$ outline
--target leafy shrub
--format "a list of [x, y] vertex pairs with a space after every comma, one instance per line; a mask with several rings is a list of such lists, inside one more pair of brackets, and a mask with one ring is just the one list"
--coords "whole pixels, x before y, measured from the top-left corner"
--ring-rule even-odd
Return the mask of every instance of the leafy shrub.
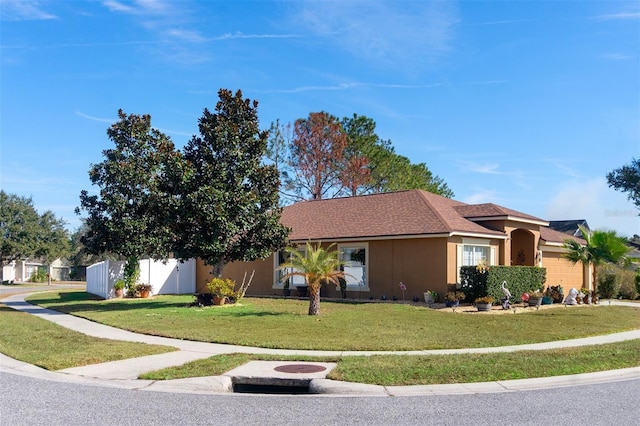
[[598, 280], [598, 291], [601, 297], [606, 299], [611, 298], [615, 298], [618, 294], [621, 286], [620, 281], [617, 274], [611, 271], [607, 271], [606, 273], [599, 275]]
[[636, 288], [636, 282], [635, 278], [638, 276], [632, 271], [626, 270], [620, 270], [618, 273], [619, 277], [620, 285], [618, 296], [626, 299], [635, 300], [638, 296], [638, 292]]
[[636, 291], [640, 296], [640, 269], [636, 271], [635, 280], [635, 285]]
[[476, 299], [487, 295], [487, 278], [491, 270], [491, 269], [487, 271], [485, 268], [478, 268], [475, 266], [463, 266], [460, 271], [461, 283], [461, 290], [465, 296], [465, 300], [470, 302]]
[[219, 297], [232, 297], [236, 295], [234, 289], [236, 284], [234, 280], [217, 277], [211, 280], [207, 285], [209, 292], [218, 296]]
[[36, 283], [42, 283], [47, 281], [47, 274], [45, 270], [40, 268], [39, 268], [29, 277], [29, 282]]

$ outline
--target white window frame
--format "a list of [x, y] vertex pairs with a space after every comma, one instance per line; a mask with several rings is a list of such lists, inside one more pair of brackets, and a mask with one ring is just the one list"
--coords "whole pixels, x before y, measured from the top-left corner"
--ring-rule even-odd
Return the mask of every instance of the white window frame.
[[[284, 282], [280, 281], [280, 277], [289, 272], [284, 270], [283, 271], [277, 270], [280, 265], [279, 260], [281, 253], [285, 252], [283, 249], [274, 253], [274, 258], [273, 262], [274, 266], [273, 281], [272, 289], [284, 289]], [[290, 290], [298, 286], [307, 286], [305, 278], [301, 276], [292, 276], [290, 282]], [[306, 246], [301, 245], [297, 247], [298, 252], [305, 254], [306, 252]]]
[[[359, 243], [342, 243], [338, 244], [339, 259], [344, 262], [343, 255], [345, 249], [365, 249], [365, 262], [363, 266], [362, 280], [354, 283], [354, 278], [350, 276], [346, 276], [347, 284], [347, 290], [352, 291], [369, 291], [369, 246], [367, 242], [363, 242]], [[349, 266], [345, 264], [345, 273], [348, 273]]]
[[496, 246], [491, 245], [488, 240], [478, 239], [469, 239], [463, 238], [462, 243], [457, 245], [457, 257], [456, 261], [457, 275], [457, 280], [458, 286], [461, 280], [460, 277], [460, 271], [462, 266], [475, 266], [480, 262], [473, 259], [474, 264], [465, 265], [465, 255], [464, 257], [465, 247], [477, 247], [488, 248], [488, 259], [485, 259], [489, 266], [495, 265], [497, 257]]

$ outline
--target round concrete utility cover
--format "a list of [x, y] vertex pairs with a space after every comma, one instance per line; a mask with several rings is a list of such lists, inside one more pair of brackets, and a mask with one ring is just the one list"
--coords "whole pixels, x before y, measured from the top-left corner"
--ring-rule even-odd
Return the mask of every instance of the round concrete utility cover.
[[326, 367], [321, 366], [317, 365], [305, 364], [289, 364], [280, 366], [274, 368], [275, 371], [289, 373], [298, 373], [302, 374], [307, 373], [316, 373], [321, 372], [326, 370]]

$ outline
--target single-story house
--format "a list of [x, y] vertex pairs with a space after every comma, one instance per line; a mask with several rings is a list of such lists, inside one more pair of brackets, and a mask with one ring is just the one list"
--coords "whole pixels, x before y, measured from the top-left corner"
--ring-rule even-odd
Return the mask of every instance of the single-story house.
[[[485, 262], [490, 265], [518, 265], [539, 266], [547, 268], [547, 286], [560, 284], [565, 288], [590, 287], [591, 272], [580, 264], [573, 265], [561, 256], [564, 250], [562, 246], [565, 238], [576, 238], [549, 228], [549, 222], [539, 218], [491, 203], [479, 204], [468, 204], [421, 190], [410, 190], [398, 192], [300, 202], [284, 208], [280, 222], [292, 229], [289, 239], [303, 250], [306, 242], [321, 243], [325, 246], [335, 243], [347, 274], [347, 297], [363, 299], [401, 296], [400, 281], [406, 286], [405, 298], [421, 297], [423, 291], [434, 290], [441, 295], [458, 284], [460, 267]], [[281, 271], [276, 270], [283, 260], [283, 253], [279, 252], [262, 261], [246, 262], [233, 262], [225, 266], [222, 274], [241, 283], [245, 273], [256, 273], [247, 295], [282, 295]], [[205, 292], [211, 269], [199, 260], [196, 269], [196, 292]], [[340, 290], [331, 285], [323, 290], [323, 296], [339, 298]], [[304, 283], [298, 281], [292, 282], [291, 289]]]
[[58, 258], [49, 263], [41, 259], [25, 259], [17, 260], [3, 266], [2, 277], [2, 281], [13, 282], [28, 282], [32, 276], [39, 270], [43, 270], [51, 275], [52, 280], [60, 281], [69, 280], [70, 271], [70, 267], [64, 259]]

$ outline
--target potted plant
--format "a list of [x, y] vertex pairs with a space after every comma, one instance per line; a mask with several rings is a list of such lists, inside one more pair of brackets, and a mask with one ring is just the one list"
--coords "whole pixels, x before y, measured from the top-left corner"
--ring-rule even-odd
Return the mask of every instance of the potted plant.
[[125, 284], [124, 280], [120, 279], [114, 283], [114, 294], [116, 298], [122, 298], [124, 294], [124, 290]]
[[458, 303], [465, 298], [465, 294], [463, 292], [459, 291], [450, 291], [446, 293], [445, 298], [445, 305], [448, 307], [456, 307], [460, 304]]
[[592, 293], [589, 289], [585, 288], [583, 288], [580, 290], [583, 296], [582, 295], [582, 300], [584, 304], [591, 304], [592, 302]]
[[152, 289], [152, 286], [149, 284], [137, 284], [135, 287], [135, 291], [136, 297], [145, 298], [146, 298], [150, 297]]
[[528, 306], [532, 306], [539, 307], [542, 303], [543, 294], [540, 290], [537, 290], [529, 292]]
[[485, 296], [477, 298], [476, 298], [474, 302], [478, 311], [490, 311], [491, 309], [492, 303], [495, 301], [494, 297], [490, 296]]
[[230, 279], [226, 279], [219, 277], [215, 277], [206, 285], [211, 294], [213, 294], [213, 305], [224, 305], [230, 297], [234, 296], [235, 292], [234, 293], [235, 282]]
[[438, 293], [435, 291], [427, 291], [423, 293], [425, 303], [429, 304], [437, 303], [438, 299]]

